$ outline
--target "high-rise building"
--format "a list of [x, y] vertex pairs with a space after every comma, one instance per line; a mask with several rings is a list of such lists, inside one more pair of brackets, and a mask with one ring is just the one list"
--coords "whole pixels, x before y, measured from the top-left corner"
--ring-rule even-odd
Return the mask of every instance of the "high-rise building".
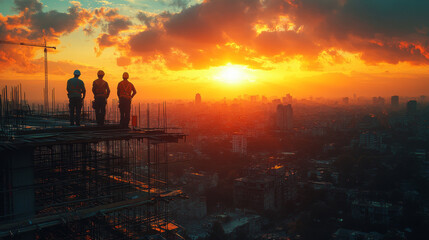
[[347, 105], [349, 102], [349, 97], [344, 97], [342, 100], [343, 104]]
[[399, 106], [399, 96], [395, 96], [397, 95], [391, 97], [391, 107], [396, 108], [400, 107]]
[[276, 119], [277, 128], [282, 131], [289, 130], [291, 130], [293, 127], [293, 112], [291, 104], [285, 105], [280, 104], [277, 106]]
[[417, 110], [417, 101], [415, 100], [411, 100], [407, 102], [407, 115], [410, 116], [414, 116], [416, 114]]
[[200, 104], [201, 102], [201, 96], [198, 92], [195, 96], [195, 104]]
[[247, 141], [246, 137], [242, 134], [238, 133], [234, 133], [232, 136], [232, 152], [237, 153], [243, 154], [247, 154]]

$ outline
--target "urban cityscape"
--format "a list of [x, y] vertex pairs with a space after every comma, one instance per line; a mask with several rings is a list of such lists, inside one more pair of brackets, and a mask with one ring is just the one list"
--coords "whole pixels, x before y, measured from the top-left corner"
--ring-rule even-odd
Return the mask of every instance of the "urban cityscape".
[[416, 1], [406, 4], [400, 1], [314, 0], [128, 0], [108, 1], [0, 0], [0, 239], [112, 239], [173, 240], [415, 240], [429, 239], [429, 35], [428, 3]]

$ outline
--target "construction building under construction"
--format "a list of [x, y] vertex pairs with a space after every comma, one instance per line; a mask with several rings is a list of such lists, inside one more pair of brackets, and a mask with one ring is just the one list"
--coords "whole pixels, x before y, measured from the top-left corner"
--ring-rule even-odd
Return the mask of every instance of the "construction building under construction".
[[[166, 127], [160, 128], [143, 128], [121, 129], [115, 125], [100, 127], [93, 126], [71, 127], [52, 125], [57, 127], [35, 127], [36, 123], [52, 121], [48, 118], [32, 115], [8, 106], [8, 111], [4, 111], [4, 97], [1, 113], [0, 156], [0, 238], [9, 239], [181, 239], [181, 228], [169, 218], [168, 203], [176, 198], [185, 197], [181, 192], [170, 188], [168, 178], [168, 143], [175, 143], [184, 138], [183, 134], [169, 132]], [[23, 104], [18, 103], [21, 109]]]

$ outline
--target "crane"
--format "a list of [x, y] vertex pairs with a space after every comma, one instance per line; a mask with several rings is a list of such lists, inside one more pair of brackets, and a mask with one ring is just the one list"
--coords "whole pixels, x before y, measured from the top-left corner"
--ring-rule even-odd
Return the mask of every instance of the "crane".
[[43, 45], [35, 44], [31, 44], [19, 42], [15, 42], [11, 41], [0, 40], [0, 44], [8, 44], [19, 45], [37, 47], [43, 47], [44, 49], [44, 61], [45, 75], [45, 79], [44, 98], [44, 108], [47, 113], [49, 108], [48, 93], [48, 78], [47, 53], [47, 49], [49, 48], [56, 49], [56, 47], [54, 46], [47, 46], [46, 43], [46, 39], [44, 39], [44, 43]]

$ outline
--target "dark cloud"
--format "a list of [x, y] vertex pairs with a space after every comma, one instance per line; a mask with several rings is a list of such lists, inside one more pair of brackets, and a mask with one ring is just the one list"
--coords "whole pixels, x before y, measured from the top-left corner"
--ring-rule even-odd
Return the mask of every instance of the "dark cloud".
[[187, 6], [188, 8], [188, 6], [190, 2], [190, 0], [172, 0], [170, 4], [168, 5], [175, 7], [182, 8], [180, 9], [185, 9]]
[[143, 23], [149, 28], [151, 27], [151, 23], [153, 22], [154, 18], [154, 17], [149, 16], [143, 12], [139, 12], [136, 17], [137, 17], [138, 20]]
[[15, 9], [20, 12], [24, 11], [35, 12], [40, 12], [42, 9], [42, 3], [41, 3], [37, 0], [14, 0], [15, 5], [16, 5]]
[[31, 38], [39, 38], [43, 36], [43, 32], [48, 35], [55, 36], [65, 33], [69, 33], [73, 31], [77, 28], [89, 17], [89, 13], [81, 9], [79, 5], [74, 5], [68, 8], [68, 13], [64, 13], [53, 10], [48, 12], [40, 12], [36, 13], [31, 16], [31, 23], [30, 27], [33, 31]]
[[101, 34], [97, 39], [98, 46], [102, 49], [104, 48], [113, 46], [116, 43], [111, 35], [105, 34]]
[[[324, 52], [329, 55], [334, 63], [345, 61], [336, 50], [341, 50], [360, 54], [361, 58], [370, 65], [385, 62], [395, 64], [401, 62], [408, 62], [412, 64], [428, 64], [429, 56], [429, 14], [425, 14], [429, 6], [429, 2], [414, 0], [409, 1], [395, 0], [374, 1], [368, 0], [262, 0], [209, 0], [187, 8], [178, 13], [166, 15], [161, 27], [156, 30], [147, 30], [131, 36], [129, 41], [131, 53], [145, 57], [149, 54], [165, 54], [165, 59], [169, 60], [169, 50], [178, 49], [185, 54], [192, 66], [202, 66], [201, 60], [213, 64], [223, 64], [222, 58], [235, 59], [236, 61], [249, 63], [251, 67], [259, 67], [255, 62], [230, 57], [236, 52], [229, 48], [223, 47], [231, 43], [237, 44], [247, 59], [262, 57], [268, 57], [277, 61], [280, 55], [284, 59], [298, 55], [304, 57], [308, 63], [316, 63], [318, 56]], [[143, 13], [138, 15], [139, 20], [149, 27], [157, 16], [149, 18]], [[247, 48], [251, 51], [242, 51]], [[141, 42], [145, 47], [139, 46]]]
[[129, 25], [130, 27], [132, 25], [131, 21], [128, 18], [122, 17], [118, 18], [116, 18], [108, 22], [108, 27], [107, 27], [109, 35], [116, 35], [121, 31], [129, 29]]
[[396, 0], [382, 1], [360, 0], [328, 0], [324, 1], [310, 0], [300, 0], [297, 9], [291, 12], [297, 24], [305, 26], [306, 31], [310, 33], [315, 41], [327, 48], [334, 47], [357, 53], [362, 53], [362, 59], [371, 64], [381, 62], [396, 63], [405, 61], [415, 64], [427, 64], [428, 57], [429, 27], [429, 15], [425, 12], [429, 7], [429, 2], [416, 0], [406, 1]]
[[[268, 59], [274, 62], [284, 61], [297, 56], [304, 60], [308, 66], [316, 64], [320, 54], [327, 54], [333, 64], [345, 61], [340, 52], [344, 51], [357, 54], [368, 64], [408, 62], [412, 64], [429, 64], [429, 14], [425, 14], [429, 6], [429, 1], [409, 0], [322, 0], [209, 0], [190, 6], [188, 0], [175, 0], [162, 2], [183, 9], [178, 13], [165, 12], [154, 14], [139, 12], [136, 18], [147, 27], [126, 37], [121, 32], [128, 30], [132, 27], [131, 19], [120, 14], [117, 9], [103, 7], [89, 11], [75, 4], [64, 13], [55, 11], [43, 12], [41, 3], [36, 0], [15, 0], [16, 9], [21, 12], [17, 15], [0, 18], [0, 36], [23, 39], [40, 39], [42, 32], [55, 39], [62, 35], [73, 31], [80, 26], [85, 26], [84, 31], [89, 35], [96, 27], [103, 26], [102, 32], [96, 39], [99, 49], [115, 46], [123, 56], [140, 57], [143, 62], [157, 60], [170, 69], [203, 68], [224, 64], [228, 62], [247, 65], [254, 68], [263, 68], [260, 62], [254, 59]], [[122, 59], [117, 62], [123, 66], [128, 60]]]
[[[92, 30], [92, 26], [97, 27], [102, 25], [102, 33], [97, 37], [96, 42], [98, 46], [94, 49], [97, 55], [100, 55], [103, 50], [108, 47], [116, 46], [119, 48], [123, 48], [123, 41], [120, 36], [121, 32], [129, 29], [132, 24], [131, 20], [127, 17], [119, 14], [118, 9], [106, 8], [102, 7], [93, 11], [92, 18], [88, 22], [88, 26], [83, 29], [88, 35]], [[122, 61], [117, 61], [118, 64], [124, 62]]]
[[148, 30], [139, 33], [131, 37], [129, 41], [129, 44], [132, 52], [141, 54], [149, 52], [153, 53], [166, 52], [171, 45], [169, 45], [165, 41], [164, 37], [165, 37], [163, 32], [159, 30]]

